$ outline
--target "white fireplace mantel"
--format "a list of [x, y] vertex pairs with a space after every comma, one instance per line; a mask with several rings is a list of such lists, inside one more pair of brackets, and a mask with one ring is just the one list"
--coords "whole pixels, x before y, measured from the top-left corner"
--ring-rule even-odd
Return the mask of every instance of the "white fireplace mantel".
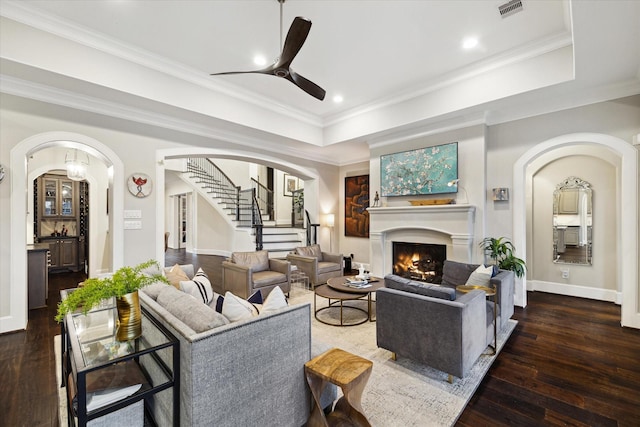
[[434, 233], [440, 239], [444, 239], [447, 246], [447, 259], [472, 263], [475, 217], [476, 206], [456, 204], [450, 205], [375, 207], [368, 208], [370, 219], [370, 254], [371, 270], [374, 275], [383, 276], [392, 272], [392, 242], [400, 237], [403, 241], [411, 241], [419, 243], [441, 243], [441, 241], [434, 242]]

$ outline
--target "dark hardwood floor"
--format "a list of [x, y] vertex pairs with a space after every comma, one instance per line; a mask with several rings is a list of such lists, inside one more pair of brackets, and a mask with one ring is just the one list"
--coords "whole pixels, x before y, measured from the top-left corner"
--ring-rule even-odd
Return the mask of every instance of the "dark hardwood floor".
[[[620, 307], [611, 303], [536, 292], [528, 294], [529, 304], [525, 309], [516, 308], [515, 318], [519, 324], [456, 424], [460, 426], [633, 426], [640, 427], [640, 330], [620, 327]], [[50, 275], [49, 306], [30, 311], [28, 329], [24, 331], [0, 335], [0, 426], [57, 426], [57, 399], [53, 337], [61, 332], [53, 320], [60, 289], [73, 287], [85, 277], [78, 273]], [[171, 249], [166, 252], [165, 264], [191, 263], [207, 272], [215, 288], [221, 283], [221, 256], [197, 256]]]

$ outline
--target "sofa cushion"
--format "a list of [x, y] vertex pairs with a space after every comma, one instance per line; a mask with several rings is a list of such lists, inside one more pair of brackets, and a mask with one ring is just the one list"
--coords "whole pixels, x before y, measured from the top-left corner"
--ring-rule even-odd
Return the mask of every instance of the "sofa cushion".
[[268, 253], [265, 249], [261, 251], [249, 252], [233, 252], [231, 257], [231, 261], [236, 264], [246, 267], [250, 268], [254, 273], [269, 270], [269, 262]]
[[286, 282], [287, 278], [285, 274], [275, 271], [266, 270], [266, 271], [254, 272], [252, 276], [254, 288], [259, 288], [276, 284], [279, 284], [283, 282]]
[[489, 286], [489, 283], [492, 276], [493, 270], [492, 266], [485, 267], [484, 265], [479, 265], [470, 275], [465, 284], [475, 286]]
[[288, 306], [286, 298], [280, 287], [277, 286], [271, 290], [271, 291], [264, 302], [260, 310], [260, 314], [265, 314], [276, 311], [280, 309]]
[[222, 307], [222, 313], [230, 322], [234, 322], [250, 318], [258, 315], [258, 311], [254, 305], [228, 291], [224, 294], [224, 301]]
[[201, 301], [205, 304], [209, 304], [213, 298], [213, 290], [210, 282], [207, 276], [201, 268], [200, 268], [192, 280], [180, 281], [180, 290], [191, 295]]
[[327, 262], [321, 261], [323, 262], [318, 262], [317, 272], [320, 274], [334, 271], [339, 270], [342, 268], [340, 264], [331, 262]]
[[443, 264], [443, 273], [442, 284], [455, 287], [456, 286], [465, 284], [473, 271], [477, 269], [478, 264], [468, 264], [449, 260], [445, 260]]
[[385, 286], [389, 288], [436, 298], [448, 300], [456, 300], [456, 294], [455, 289], [449, 287], [414, 281], [395, 275], [387, 275], [385, 278]]
[[162, 306], [170, 313], [192, 329], [198, 333], [203, 332], [216, 327], [230, 323], [222, 314], [218, 313], [189, 294], [179, 291], [173, 287], [164, 285], [165, 287], [158, 296], [157, 300], [158, 304]]
[[142, 291], [154, 300], [157, 300], [157, 298], [160, 293], [165, 287], [170, 286], [165, 283], [161, 282], [157, 282], [152, 284], [148, 285], [143, 288], [142, 287]]
[[313, 257], [318, 259], [318, 261], [322, 261], [323, 260], [322, 253], [320, 246], [318, 244], [314, 244], [314, 245], [302, 247], [296, 247], [295, 251], [299, 255], [304, 256]]
[[167, 279], [176, 289], [180, 289], [180, 281], [188, 281], [191, 279], [187, 275], [182, 269], [179, 264], [176, 263], [173, 267], [167, 268], [164, 269], [164, 274]]

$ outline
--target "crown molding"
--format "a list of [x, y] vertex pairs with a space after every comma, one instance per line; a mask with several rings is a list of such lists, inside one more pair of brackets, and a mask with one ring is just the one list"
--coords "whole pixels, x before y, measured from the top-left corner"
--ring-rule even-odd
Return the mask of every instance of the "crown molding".
[[432, 80], [431, 82], [408, 89], [399, 94], [372, 102], [338, 114], [326, 117], [323, 123], [325, 127], [331, 126], [354, 118], [363, 114], [382, 109], [395, 106], [399, 104], [460, 83], [497, 69], [528, 60], [565, 47], [572, 45], [573, 41], [571, 33], [567, 32], [562, 34], [549, 37], [520, 47], [516, 50], [500, 54], [476, 63]]
[[[178, 119], [174, 117], [95, 98], [27, 81], [4, 75], [0, 75], [0, 88], [3, 93], [46, 103], [75, 109], [143, 124], [207, 138], [251, 148], [253, 150], [257, 147], [269, 152], [283, 152], [283, 146], [261, 138], [252, 137], [242, 133], [223, 130], [186, 120]], [[293, 147], [288, 144], [285, 155], [333, 165], [337, 165], [335, 158]]]

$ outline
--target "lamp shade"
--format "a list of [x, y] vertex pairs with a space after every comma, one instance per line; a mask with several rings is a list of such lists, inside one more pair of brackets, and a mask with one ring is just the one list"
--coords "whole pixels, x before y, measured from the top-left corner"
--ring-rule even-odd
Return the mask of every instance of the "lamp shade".
[[80, 151], [76, 149], [68, 150], [65, 156], [65, 161], [67, 173], [67, 178], [77, 181], [81, 181], [85, 179], [88, 166], [89, 166], [89, 158], [86, 152]]
[[325, 215], [325, 222], [327, 227], [334, 227], [335, 223], [335, 215], [331, 213]]

